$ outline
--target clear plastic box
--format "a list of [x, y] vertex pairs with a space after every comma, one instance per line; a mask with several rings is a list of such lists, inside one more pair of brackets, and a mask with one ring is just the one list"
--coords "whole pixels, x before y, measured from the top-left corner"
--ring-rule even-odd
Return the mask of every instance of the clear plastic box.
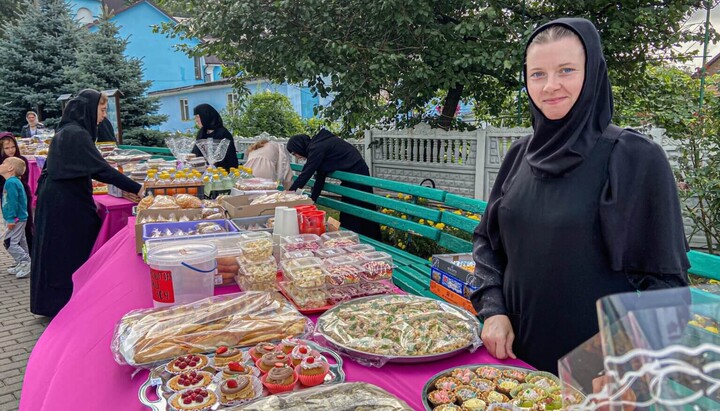
[[271, 282], [253, 281], [247, 277], [241, 276], [236, 276], [235, 281], [242, 291], [278, 291], [278, 285], [276, 281]]
[[290, 259], [311, 258], [315, 256], [313, 252], [309, 250], [305, 250], [287, 251], [281, 246], [280, 260], [282, 261]]
[[329, 248], [333, 248], [349, 246], [355, 245], [359, 244], [359, 238], [357, 234], [351, 231], [336, 231], [334, 232], [327, 232], [321, 236], [323, 243], [324, 247]]
[[325, 248], [314, 251], [314, 256], [323, 260], [326, 259], [335, 257], [346, 254], [346, 251], [342, 248]]
[[325, 274], [322, 269], [322, 261], [316, 258], [302, 258], [300, 259], [285, 260], [282, 265], [285, 279], [289, 281], [294, 281], [296, 287], [312, 288], [313, 287], [325, 287]]
[[283, 246], [286, 251], [309, 250], [316, 250], [322, 248], [322, 243], [320, 237], [314, 234], [302, 234], [294, 236], [281, 237], [281, 246]]
[[356, 284], [368, 277], [368, 274], [363, 272], [365, 270], [358, 264], [359, 260], [345, 255], [341, 255], [336, 257], [330, 258], [324, 261], [323, 270], [326, 275], [326, 284], [336, 286], [351, 284]]
[[328, 304], [328, 295], [326, 290], [324, 287], [310, 288], [300, 286], [294, 281], [284, 281], [279, 284], [299, 309], [315, 309], [327, 306]]
[[355, 245], [343, 247], [347, 254], [353, 257], [358, 258], [366, 253], [375, 252], [375, 248], [373, 246], [366, 244], [359, 244]]
[[260, 261], [250, 260], [245, 259], [244, 256], [237, 258], [237, 263], [239, 266], [238, 276], [243, 277], [252, 282], [276, 282], [278, 269], [276, 261], [272, 256]]
[[273, 247], [272, 236], [266, 232], [247, 232], [241, 234], [241, 238], [239, 243], [243, 258], [247, 260], [263, 262], [273, 255]]
[[365, 278], [368, 281], [373, 281], [387, 279], [391, 279], [393, 271], [393, 260], [391, 256], [384, 252], [374, 251], [376, 252], [366, 253], [361, 256], [360, 266], [364, 268]]

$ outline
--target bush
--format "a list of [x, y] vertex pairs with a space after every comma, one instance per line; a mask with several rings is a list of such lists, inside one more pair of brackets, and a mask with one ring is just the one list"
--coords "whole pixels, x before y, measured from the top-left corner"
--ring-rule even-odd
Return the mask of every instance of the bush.
[[170, 136], [170, 132], [139, 128], [134, 128], [123, 132], [123, 145], [132, 145], [150, 147], [165, 147], [164, 139]]
[[299, 115], [296, 113], [287, 97], [279, 93], [267, 91], [249, 96], [245, 104], [245, 108], [237, 120], [237, 125], [233, 120], [229, 124], [236, 128], [232, 130], [235, 135], [246, 137], [253, 137], [264, 132], [281, 138], [290, 136], [304, 132], [302, 121]]

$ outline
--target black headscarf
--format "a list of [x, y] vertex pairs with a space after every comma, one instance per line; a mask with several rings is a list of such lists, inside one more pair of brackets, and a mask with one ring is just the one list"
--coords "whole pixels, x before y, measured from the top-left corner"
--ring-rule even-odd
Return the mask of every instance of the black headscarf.
[[79, 92], [77, 96], [69, 101], [64, 110], [58, 129], [59, 132], [65, 126], [71, 123], [74, 123], [85, 129], [90, 134], [93, 142], [97, 136], [97, 111], [101, 93], [95, 90], [90, 89], [86, 89]]
[[287, 148], [288, 152], [307, 158], [311, 139], [308, 135], [304, 134], [298, 134], [300, 135], [295, 135], [290, 138], [287, 144]]
[[[533, 119], [533, 135], [529, 143], [526, 156], [531, 167], [541, 175], [561, 176], [578, 166], [589, 154], [597, 140], [610, 123], [613, 113], [613, 100], [609, 78], [599, 35], [593, 24], [587, 20], [575, 18], [562, 18], [546, 24], [536, 29], [528, 41], [525, 52], [525, 59], [527, 59], [527, 48], [538, 34], [551, 26], [559, 25], [571, 30], [579, 37], [585, 49], [586, 60], [585, 65], [585, 78], [581, 93], [571, 110], [562, 119], [554, 120], [547, 119], [530, 98], [530, 103]], [[527, 88], [527, 61], [525, 61], [525, 83]]]
[[223, 126], [223, 121], [219, 113], [215, 108], [208, 104], [200, 104], [193, 109], [193, 115], [199, 115], [201, 120], [202, 126], [200, 133], [204, 134], [205, 130], [215, 130]]

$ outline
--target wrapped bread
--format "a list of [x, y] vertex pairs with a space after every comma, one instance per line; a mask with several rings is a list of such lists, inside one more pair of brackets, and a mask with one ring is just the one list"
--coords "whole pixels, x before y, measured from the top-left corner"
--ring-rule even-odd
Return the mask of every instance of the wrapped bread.
[[198, 198], [192, 195], [188, 194], [180, 194], [175, 197], [176, 204], [182, 208], [202, 208], [202, 201]]
[[293, 337], [304, 337], [312, 332], [312, 322], [301, 314], [278, 293], [246, 292], [207, 298], [193, 303], [168, 307], [133, 311], [125, 315], [116, 326], [111, 348], [118, 363], [139, 366], [149, 366], [182, 355], [214, 351], [218, 346], [251, 346], [260, 342]]
[[151, 209], [175, 209], [180, 207], [172, 196], [162, 195], [157, 195], [152, 203], [148, 208]]
[[138, 203], [137, 208], [138, 211], [147, 209], [153, 204], [154, 200], [155, 199], [153, 195], [148, 195], [145, 197]]

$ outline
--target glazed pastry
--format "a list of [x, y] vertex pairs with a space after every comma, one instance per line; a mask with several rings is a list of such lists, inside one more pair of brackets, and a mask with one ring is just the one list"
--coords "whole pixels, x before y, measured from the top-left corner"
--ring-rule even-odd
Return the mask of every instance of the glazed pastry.
[[222, 378], [230, 378], [238, 376], [248, 375], [258, 375], [259, 373], [256, 368], [237, 362], [232, 362], [222, 368]]
[[221, 346], [216, 349], [215, 354], [215, 367], [219, 368], [223, 367], [231, 362], [237, 362], [243, 360], [243, 352], [236, 348], [229, 348], [226, 346]]
[[269, 384], [274, 384], [283, 386], [292, 384], [294, 380], [294, 371], [289, 365], [281, 363], [277, 363], [268, 373], [265, 381]]
[[452, 391], [442, 390], [433, 390], [428, 395], [428, 399], [433, 405], [448, 404], [456, 402], [456, 395]]
[[487, 408], [487, 404], [482, 400], [478, 398], [472, 398], [462, 403], [462, 411], [483, 411]]
[[281, 352], [271, 352], [263, 355], [261, 359], [256, 362], [257, 367], [263, 372], [267, 372], [271, 370], [278, 363], [288, 363], [288, 359], [287, 355]]
[[169, 400], [170, 404], [174, 409], [182, 411], [201, 411], [208, 410], [217, 402], [217, 396], [213, 391], [203, 388], [196, 388], [182, 391], [175, 394]]
[[253, 385], [252, 378], [248, 376], [237, 376], [239, 377], [223, 380], [219, 385], [221, 403], [227, 403], [238, 400], [247, 400], [256, 397]]
[[204, 387], [208, 386], [212, 381], [212, 374], [204, 371], [190, 371], [190, 372], [179, 374], [174, 376], [168, 380], [167, 386], [174, 391], [181, 391], [186, 389]]
[[165, 367], [168, 372], [172, 374], [177, 374], [187, 372], [194, 370], [200, 370], [209, 364], [209, 359], [207, 356], [200, 354], [193, 354], [185, 356], [181, 356], [170, 362]]
[[472, 386], [466, 385], [462, 385], [457, 387], [454, 391], [457, 397], [458, 401], [463, 402], [478, 397], [478, 393]]
[[459, 368], [452, 371], [452, 377], [453, 377], [463, 384], [467, 384], [476, 376], [471, 369], [465, 368]]

